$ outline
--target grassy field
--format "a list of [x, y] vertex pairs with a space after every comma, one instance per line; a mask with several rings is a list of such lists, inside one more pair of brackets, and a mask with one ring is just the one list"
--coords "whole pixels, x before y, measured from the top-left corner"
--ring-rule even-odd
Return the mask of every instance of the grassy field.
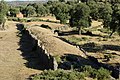
[[[35, 34], [39, 35], [39, 39], [41, 36], [41, 39], [44, 43], [48, 51], [52, 52], [55, 57], [57, 61], [57, 62], [61, 64], [61, 63], [66, 62], [66, 59], [66, 58], [63, 60], [62, 61], [63, 57], [61, 57], [67, 53], [65, 52], [69, 53], [67, 52], [71, 53], [68, 55], [70, 56], [72, 55], [71, 59], [74, 60], [76, 58], [78, 58], [78, 56], [74, 58], [74, 56], [77, 54], [73, 52], [76, 52], [75, 45], [74, 48], [70, 47], [71, 46], [65, 43], [65, 42], [69, 43], [68, 42], [78, 45], [86, 51], [88, 56], [91, 56], [97, 59], [99, 63], [105, 64], [113, 66], [119, 66], [120, 62], [120, 39], [118, 34], [116, 33], [111, 37], [110, 38], [108, 37], [111, 32], [109, 29], [103, 28], [102, 23], [97, 21], [92, 21], [92, 26], [89, 28], [85, 28], [82, 34], [83, 35], [79, 35], [78, 36], [77, 31], [71, 31], [76, 29], [72, 28], [67, 28], [69, 29], [64, 31], [64, 28], [63, 30], [59, 29], [62, 34], [63, 32], [63, 35], [58, 36], [51, 33], [52, 31], [45, 29], [40, 28], [40, 26], [38, 25], [45, 24], [43, 25], [47, 25], [52, 29], [56, 29], [66, 25], [55, 23], [45, 22], [39, 21], [41, 22], [34, 22], [24, 23], [30, 26], [32, 25], [37, 27], [31, 28]], [[87, 59], [81, 57], [79, 59], [82, 61], [78, 62], [82, 64], [80, 65], [94, 65], [94, 63], [92, 63]], [[76, 63], [78, 67], [79, 64], [74, 61], [73, 60], [74, 64], [70, 61], [68, 60], [67, 62], [69, 63], [76, 66]], [[84, 34], [88, 31], [92, 32], [92, 35]], [[69, 67], [71, 68], [70, 65]], [[88, 80], [90, 79], [89, 77]], [[48, 35], [49, 33], [49, 37]], [[38, 77], [37, 75], [36, 77]], [[35, 80], [37, 80], [36, 78]], [[93, 80], [92, 78], [91, 80]], [[61, 55], [62, 53], [62, 56]]]
[[[94, 35], [89, 36], [91, 35], [78, 35], [76, 34], [64, 36], [61, 37], [65, 39], [68, 41], [76, 44], [79, 45], [88, 52], [88, 55], [96, 57], [100, 62], [113, 65], [116, 65], [116, 63], [120, 64], [120, 38], [118, 34], [116, 33], [110, 38], [108, 38], [108, 36], [110, 32], [108, 29], [101, 28], [101, 29], [92, 30], [92, 34]], [[107, 56], [111, 59], [108, 61], [106, 61], [105, 55], [106, 57]]]

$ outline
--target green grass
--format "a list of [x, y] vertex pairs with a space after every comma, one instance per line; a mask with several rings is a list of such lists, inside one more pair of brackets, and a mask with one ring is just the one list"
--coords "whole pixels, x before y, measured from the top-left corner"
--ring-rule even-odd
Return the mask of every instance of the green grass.
[[88, 41], [90, 39], [86, 37], [84, 37], [78, 38], [74, 36], [69, 37], [65, 38], [67, 41], [77, 44], [79, 44], [80, 41]]

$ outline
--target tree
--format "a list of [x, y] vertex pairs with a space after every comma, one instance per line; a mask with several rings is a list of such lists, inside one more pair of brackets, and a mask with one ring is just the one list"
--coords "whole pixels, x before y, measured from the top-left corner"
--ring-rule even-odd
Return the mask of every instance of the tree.
[[44, 16], [48, 14], [49, 14], [49, 9], [42, 5], [39, 5], [36, 9], [37, 16]]
[[79, 32], [80, 35], [81, 33], [81, 29], [84, 27], [89, 27], [91, 25], [91, 21], [89, 17], [90, 17], [90, 10], [89, 6], [85, 5], [87, 4], [81, 3], [79, 4], [77, 4], [74, 9], [71, 10], [70, 13], [71, 11], [70, 16], [71, 16], [70, 21], [70, 25], [73, 26], [77, 27]]
[[10, 10], [10, 14], [12, 17], [16, 17], [16, 13], [17, 15], [20, 11], [19, 8], [12, 7], [14, 8], [10, 8], [9, 12]]
[[94, 1], [92, 0], [88, 2], [87, 3], [90, 8], [91, 12], [90, 13], [90, 17], [91, 15], [92, 19], [97, 20], [99, 17], [99, 7], [97, 3]]
[[113, 11], [111, 5], [108, 3], [104, 4], [104, 7], [102, 8], [101, 9], [99, 13], [100, 13], [101, 17], [102, 18], [104, 22], [103, 23], [104, 27], [108, 27], [112, 19], [112, 15]]
[[61, 2], [65, 2], [65, 0], [58, 0]]
[[3, 29], [4, 29], [6, 20], [6, 16], [8, 9], [7, 5], [4, 1], [5, 0], [3, 0], [1, 1], [0, 2], [0, 28]]
[[112, 20], [111, 21], [109, 26], [112, 31], [112, 32], [109, 37], [111, 37], [114, 32], [117, 31], [120, 35], [120, 4], [115, 4], [113, 8]]
[[69, 18], [69, 14], [70, 6], [68, 4], [62, 3], [56, 3], [58, 4], [54, 5], [53, 6], [51, 9], [52, 14], [54, 14], [57, 20], [60, 20], [60, 23], [64, 23], [62, 24], [66, 23], [66, 22]]
[[101, 10], [100, 15], [101, 13], [101, 18], [102, 18], [104, 22], [103, 23], [104, 27], [106, 27], [110, 29], [112, 31], [110, 35], [108, 36], [111, 37], [112, 36], [114, 32], [118, 32], [120, 35], [120, 4], [113, 4], [115, 5], [111, 7], [111, 5], [107, 3]]
[[26, 10], [26, 16], [29, 17], [34, 14], [35, 14], [35, 8], [33, 6], [29, 5], [30, 6], [27, 6], [25, 10]]

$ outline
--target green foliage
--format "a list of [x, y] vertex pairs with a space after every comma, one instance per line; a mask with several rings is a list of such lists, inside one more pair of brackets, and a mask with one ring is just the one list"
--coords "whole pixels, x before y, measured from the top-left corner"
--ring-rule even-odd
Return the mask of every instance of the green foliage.
[[85, 77], [97, 78], [95, 79], [100, 80], [109, 80], [110, 78], [110, 76], [111, 72], [103, 68], [98, 69], [98, 70], [93, 68], [90, 66], [84, 65], [86, 66], [84, 66], [80, 68], [81, 72], [79, 72], [75, 70], [65, 70], [59, 69], [55, 71], [51, 70], [46, 70], [44, 71], [40, 74], [34, 75], [32, 78], [31, 76], [32, 80], [85, 80]]
[[[4, 1], [5, 0], [1, 0], [0, 3], [0, 28], [3, 29], [4, 29], [5, 24], [6, 20], [6, 15], [8, 10], [8, 6], [7, 5]], [[1, 24], [2, 24], [2, 25], [1, 26]]]
[[103, 19], [104, 22], [103, 23], [104, 27], [109, 27], [109, 25], [112, 19], [112, 15], [113, 11], [111, 5], [108, 3], [106, 3], [103, 8], [101, 8], [100, 14], [102, 19]]
[[18, 21], [21, 22], [27, 22], [27, 19], [22, 18], [18, 18]]
[[0, 14], [5, 15], [6, 15], [6, 14], [8, 10], [8, 6], [4, 0], [1, 0], [0, 3]]
[[100, 80], [109, 80], [111, 72], [103, 68], [100, 68], [98, 71], [97, 79]]
[[69, 19], [69, 14], [70, 6], [68, 4], [62, 3], [56, 3], [55, 6], [54, 4], [52, 8], [51, 6], [51, 10], [52, 14], [54, 14], [56, 18], [56, 19], [60, 20], [60, 23], [64, 23], [63, 24], [67, 22], [65, 21]]
[[11, 17], [8, 17], [8, 20], [11, 21], [23, 22], [27, 22], [28, 20], [24, 18]]
[[74, 36], [72, 36], [65, 39], [68, 41], [74, 43], [79, 44], [80, 41], [85, 41], [90, 40], [86, 37], [84, 37], [78, 38]]
[[35, 14], [35, 8], [33, 6], [29, 5], [25, 8], [26, 12], [26, 16], [29, 17], [30, 17], [30, 16]]
[[36, 8], [37, 17], [38, 16], [44, 16], [49, 14], [50, 12], [48, 8], [43, 5], [38, 5]]
[[99, 18], [99, 7], [97, 3], [95, 1], [91, 0], [92, 1], [87, 2], [88, 6], [89, 6], [91, 11], [90, 14], [91, 17], [96, 20]]
[[60, 56], [59, 55], [55, 55], [57, 56], [54, 56], [58, 64], [60, 64], [62, 61]]
[[87, 4], [81, 3], [79, 5], [78, 3], [72, 11], [71, 9], [70, 16], [71, 16], [70, 20], [70, 24], [71, 26], [75, 26], [79, 28], [79, 34], [81, 34], [81, 31], [82, 27], [89, 27], [91, 25], [91, 21], [89, 17], [91, 16], [89, 16], [90, 14], [90, 10], [89, 6], [85, 5]]
[[49, 29], [50, 29], [52, 28], [47, 25], [43, 24], [42, 23], [41, 27]]
[[10, 16], [15, 17], [16, 17], [16, 13], [17, 15], [20, 11], [19, 8], [18, 8], [12, 7], [14, 8], [10, 8], [9, 12], [10, 10]]
[[83, 73], [84, 72], [87, 77], [90, 76], [88, 77], [97, 78], [99, 80], [109, 80], [111, 72], [101, 67], [101, 68], [97, 70], [98, 69], [95, 69], [90, 66], [85, 65], [85, 67], [84, 65], [81, 69]]
[[113, 10], [112, 19], [109, 25], [109, 26], [112, 31], [113, 32], [109, 35], [112, 36], [112, 35], [116, 30], [119, 34], [120, 32], [119, 33], [120, 29], [120, 22], [119, 24], [120, 20], [120, 4], [116, 4], [113, 6]]
[[35, 75], [32, 79], [33, 80], [86, 80], [84, 78], [84, 74], [81, 73], [76, 71], [71, 71], [59, 69], [55, 71], [51, 70], [46, 71], [46, 70], [40, 74], [39, 75]]
[[4, 16], [3, 14], [0, 14], [0, 24], [1, 24], [5, 21]]
[[110, 29], [106, 28], [101, 28], [103, 29], [98, 29], [98, 31], [101, 31], [99, 32], [110, 34], [111, 33]]
[[61, 2], [65, 2], [65, 0], [58, 0]]

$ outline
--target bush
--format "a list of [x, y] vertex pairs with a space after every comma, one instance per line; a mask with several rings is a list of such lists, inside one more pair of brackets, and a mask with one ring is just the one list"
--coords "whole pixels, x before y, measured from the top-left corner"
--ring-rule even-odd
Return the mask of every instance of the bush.
[[51, 70], [46, 71], [46, 70], [41, 73], [41, 74], [33, 76], [32, 79], [33, 80], [83, 80], [85, 76], [84, 75], [84, 74], [76, 71], [72, 71], [59, 69], [55, 71]]
[[23, 22], [27, 22], [27, 19], [14, 17], [9, 17], [8, 20], [10, 21], [14, 21]]
[[58, 64], [62, 62], [62, 61], [59, 55], [55, 55], [57, 56], [54, 56]]
[[19, 21], [22, 22], [27, 22], [27, 19], [21, 19], [23, 18], [20, 19], [19, 17]]
[[103, 29], [98, 29], [98, 31], [101, 31], [99, 32], [110, 34], [112, 32], [110, 30], [106, 28], [101, 28]]
[[109, 79], [111, 72], [106, 69], [102, 68], [98, 69], [98, 70], [93, 68], [90, 66], [86, 66], [88, 65], [81, 67], [81, 71], [85, 73], [83, 74], [87, 77], [97, 78], [99, 80], [109, 80]]
[[93, 71], [94, 69], [90, 66], [84, 65], [86, 66], [82, 66], [81, 69], [81, 71], [84, 72], [84, 73], [86, 77], [89, 76], [90, 76], [90, 75]]
[[100, 80], [109, 80], [111, 72], [103, 68], [100, 68], [98, 71], [97, 79]]
[[13, 18], [12, 17], [12, 21], [19, 21], [19, 18], [15, 18], [17, 17]]
[[77, 44], [79, 44], [80, 41], [85, 41], [90, 40], [86, 37], [84, 37], [78, 38], [74, 36], [73, 36], [66, 38], [67, 41]]
[[50, 29], [52, 28], [47, 25], [43, 24], [42, 23], [41, 27], [49, 29]]

